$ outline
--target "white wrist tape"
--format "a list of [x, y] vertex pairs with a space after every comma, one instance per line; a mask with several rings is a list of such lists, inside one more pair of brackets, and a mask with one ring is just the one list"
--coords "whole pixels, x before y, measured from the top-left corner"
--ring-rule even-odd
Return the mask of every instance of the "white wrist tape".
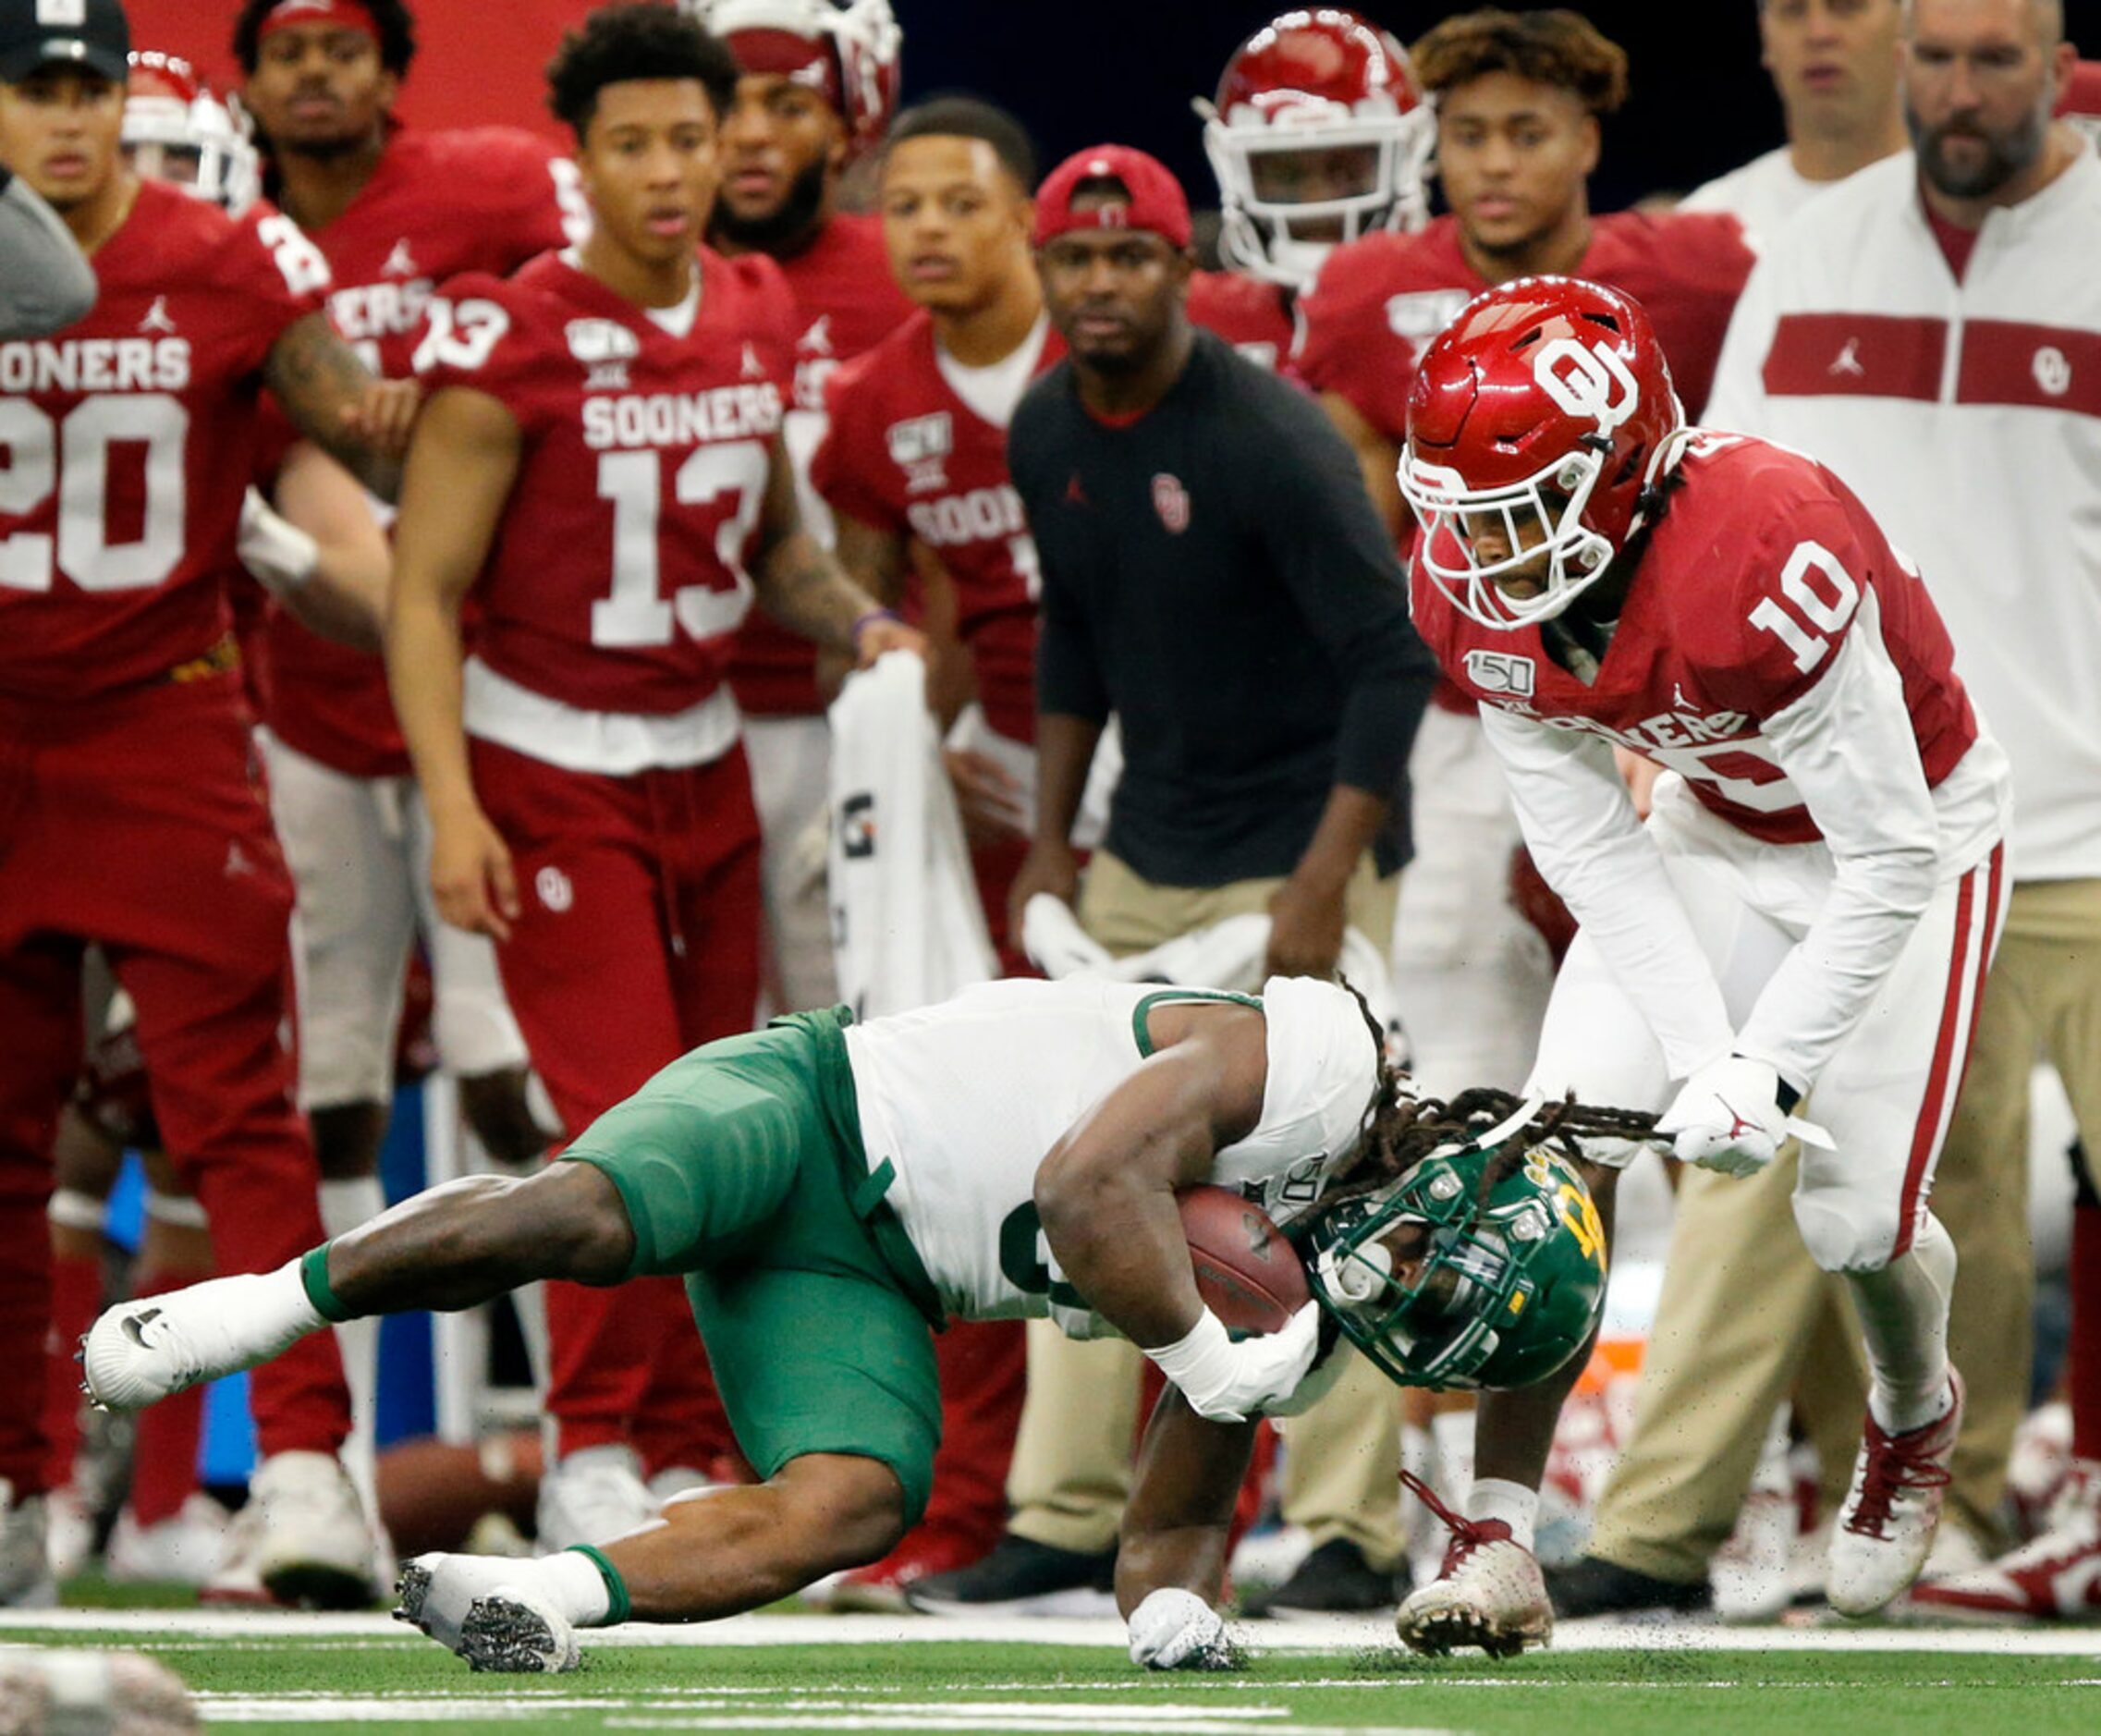
[[309, 582], [319, 566], [320, 549], [314, 538], [275, 511], [252, 486], [245, 495], [239, 525], [238, 553], [244, 566], [271, 594], [281, 597]]
[[1159, 1367], [1167, 1380], [1180, 1389], [1199, 1412], [1207, 1414], [1204, 1400], [1231, 1384], [1238, 1366], [1234, 1348], [1224, 1324], [1207, 1306], [1189, 1332], [1173, 1343], [1143, 1351]]

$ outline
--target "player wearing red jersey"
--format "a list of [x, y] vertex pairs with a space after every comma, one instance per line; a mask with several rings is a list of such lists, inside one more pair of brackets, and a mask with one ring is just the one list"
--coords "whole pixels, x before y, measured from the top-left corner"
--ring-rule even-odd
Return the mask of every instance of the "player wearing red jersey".
[[[527, 1105], [526, 1054], [486, 940], [445, 928], [421, 897], [429, 837], [378, 656], [319, 638], [285, 609], [271, 610], [259, 635], [273, 807], [299, 896], [302, 1045], [300, 1089], [323, 1172], [323, 1220], [334, 1231], [350, 1228], [383, 1206], [376, 1165], [393, 1096], [393, 1063], [408, 956], [420, 928], [430, 958], [435, 1000], [432, 1032], [469, 1122], [492, 1155], [515, 1164], [536, 1157], [547, 1137]], [[525, 131], [496, 128], [427, 133], [401, 128], [391, 109], [414, 55], [413, 17], [400, 0], [245, 0], [233, 23], [233, 52], [245, 75], [243, 95], [268, 148], [266, 190], [310, 235], [331, 265], [333, 320], [375, 371], [406, 377], [413, 335], [436, 284], [467, 270], [506, 274], [582, 227], [574, 166]], [[361, 1442], [369, 1436], [375, 1407], [377, 1334], [368, 1329], [343, 1335]]]
[[[318, 1225], [311, 1150], [292, 1100], [292, 1059], [285, 1040], [291, 889], [251, 771], [248, 715], [230, 644], [226, 600], [264, 383], [300, 429], [386, 490], [394, 470], [357, 431], [372, 378], [326, 324], [326, 264], [287, 219], [262, 206], [238, 220], [171, 187], [138, 181], [119, 156], [128, 30], [117, 0], [90, 0], [69, 24], [44, 26], [26, 4], [8, 7], [0, 59], [0, 158], [59, 210], [95, 266], [101, 298], [92, 315], [46, 340], [0, 345], [6, 483], [0, 505], [0, 1149], [6, 1366], [0, 1385], [0, 1477], [8, 1483], [6, 1597], [35, 1597], [45, 1585], [14, 1545], [33, 1534], [41, 1557], [44, 1462], [36, 1392], [50, 1295], [44, 1202], [55, 1124], [79, 1065], [79, 954], [98, 940], [134, 1002], [159, 1122], [177, 1168], [209, 1209], [221, 1269], [255, 1270]], [[370, 1534], [335, 1455], [348, 1423], [340, 1359], [327, 1341], [251, 1390], [264, 1460], [254, 1481], [261, 1579], [280, 1594], [359, 1602], [371, 1594]]]
[[1196, 100], [1223, 206], [1219, 246], [1228, 272], [1195, 274], [1191, 286], [1191, 317], [1231, 340], [1248, 357], [1274, 367], [1289, 353], [1294, 305], [1337, 245], [1378, 231], [1419, 229], [1429, 216], [1426, 175], [1435, 129], [1404, 50], [1393, 36], [1350, 9], [1323, 6], [1282, 14], [1245, 41], [1226, 64], [1215, 101]]
[[[1020, 500], [1006, 471], [1006, 426], [1025, 387], [1064, 350], [1047, 321], [1028, 241], [1034, 153], [1014, 118], [975, 99], [949, 97], [910, 109], [893, 127], [882, 162], [878, 193], [889, 270], [920, 310], [873, 350], [838, 369], [826, 386], [830, 425], [811, 466], [812, 482], [832, 510], [841, 564], [885, 602], [900, 601], [910, 574], [924, 587], [930, 618], [954, 624], [975, 704], [957, 728], [947, 762], [965, 816], [985, 918], [1009, 971], [1026, 972], [1026, 960], [1007, 942], [1007, 891], [1024, 851], [1032, 802], [1037, 565]], [[936, 1347], [943, 1395], [943, 1437], [927, 1519], [887, 1559], [848, 1575], [831, 1594], [834, 1607], [901, 1608], [907, 1585], [973, 1563], [997, 1542], [1006, 1514], [1006, 1479], [1025, 1388], [1023, 1337], [1018, 1322], [985, 1322], [954, 1327]], [[944, 727], [954, 724], [965, 693], [934, 696]]]
[[[724, 122], [722, 184], [709, 225], [708, 243], [727, 256], [763, 253], [778, 263], [793, 298], [796, 337], [795, 395], [783, 429], [806, 525], [829, 543], [830, 517], [809, 480], [809, 464], [825, 429], [824, 383], [832, 371], [892, 332], [911, 310], [886, 271], [877, 219], [837, 209], [840, 177], [877, 141], [897, 105], [901, 35], [887, 0], [680, 0], [683, 7], [728, 45], [741, 68], [736, 100]], [[745, 740], [763, 836], [763, 879], [767, 923], [767, 999], [784, 1009], [810, 1009], [837, 999], [825, 885], [805, 835], [821, 825], [827, 799], [829, 740], [812, 644], [764, 617], [753, 615], [739, 632], [730, 679], [746, 722]]]
[[[1481, 296], [1426, 349], [1411, 395], [1403, 488], [1419, 522], [1411, 594], [1417, 625], [1446, 671], [1480, 705], [1534, 859], [1582, 925], [1557, 981], [1531, 1084], [1639, 1108], [1668, 1104], [1658, 1126], [1680, 1160], [1737, 1176], [1762, 1170], [1791, 1131], [1803, 1143], [1794, 1216], [1811, 1255], [1849, 1281], [1874, 1378], [1863, 1443], [1831, 1544], [1827, 1595], [1841, 1612], [1863, 1615], [1898, 1596], [1923, 1565], [1936, 1524], [1962, 1400], [1945, 1341], [1956, 1250], [1928, 1207], [1934, 1168], [2008, 892], [2001, 842], [2010, 788], [2006, 758], [1974, 715], [1926, 589], [1847, 487], [1813, 460], [1758, 440], [1686, 427], [1656, 336], [1633, 299], [1576, 279], [1524, 279]], [[1547, 1446], [1570, 1375], [1528, 1395], [1483, 1398], [1474, 1487], [1440, 1577], [1402, 1607], [1401, 1636], [1418, 1649], [1516, 1649], [1545, 1638], [1552, 1620], [1529, 1544]], [[1615, 768], [1615, 746], [1655, 757], [1667, 768], [1644, 827]], [[1591, 1143], [1608, 1225], [1613, 1173], [1631, 1147]], [[1803, 1104], [1828, 1131], [1790, 1121]]]
[[[595, 226], [578, 249], [539, 258], [507, 282], [479, 275], [455, 281], [434, 301], [416, 362], [434, 392], [411, 454], [397, 533], [397, 589], [387, 654], [394, 695], [434, 823], [432, 885], [446, 920], [496, 938], [505, 984], [566, 1127], [580, 1128], [688, 1045], [749, 1027], [758, 990], [758, 829], [725, 665], [751, 595], [785, 622], [861, 661], [919, 639], [849, 582], [798, 520], [793, 477], [777, 438], [794, 367], [791, 307], [773, 263], [695, 251], [719, 170], [717, 122], [733, 102], [737, 67], [724, 46], [674, 10], [640, 4], [602, 7], [568, 39], [550, 71], [554, 108], [572, 128]], [[599, 1470], [543, 1516], [544, 1537], [632, 1524], [640, 1503], [629, 1446], [654, 1365], [686, 1332], [677, 1283], [654, 1280], [617, 1293], [558, 1286], [548, 1298], [560, 1453]], [[463, 657], [459, 610], [470, 590], [482, 608], [472, 660]]]

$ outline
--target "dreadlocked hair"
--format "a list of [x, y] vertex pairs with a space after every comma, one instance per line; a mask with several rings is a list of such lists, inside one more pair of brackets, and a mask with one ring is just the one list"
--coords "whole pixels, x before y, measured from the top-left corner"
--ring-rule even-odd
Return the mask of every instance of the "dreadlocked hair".
[[[1375, 1084], [1360, 1127], [1360, 1158], [1343, 1184], [1323, 1198], [1323, 1206], [1331, 1206], [1392, 1185], [1435, 1151], [1472, 1142], [1518, 1112], [1528, 1099], [1513, 1093], [1486, 1087], [1466, 1089], [1447, 1101], [1413, 1094], [1407, 1076], [1391, 1060], [1384, 1025], [1362, 994], [1344, 978], [1340, 983], [1356, 1000], [1374, 1041], [1377, 1057]], [[1484, 1211], [1497, 1188], [1541, 1145], [1550, 1145], [1572, 1159], [1582, 1159], [1582, 1140], [1586, 1137], [1641, 1139], [1654, 1131], [1657, 1114], [1577, 1103], [1571, 1095], [1545, 1106], [1499, 1142], [1484, 1166], [1476, 1192], [1476, 1211]]]

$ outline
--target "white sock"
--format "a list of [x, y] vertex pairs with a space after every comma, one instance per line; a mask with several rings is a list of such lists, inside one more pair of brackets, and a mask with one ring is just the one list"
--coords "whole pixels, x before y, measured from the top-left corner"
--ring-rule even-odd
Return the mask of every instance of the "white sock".
[[[375, 1478], [377, 1378], [381, 1322], [379, 1316], [363, 1316], [335, 1326], [351, 1403], [352, 1432], [342, 1454], [371, 1511], [377, 1512]], [[318, 1189], [321, 1221], [330, 1241], [361, 1226], [385, 1208], [384, 1191], [377, 1176], [322, 1180]]]
[[1910, 1250], [1879, 1271], [1851, 1271], [1845, 1275], [1862, 1324], [1872, 1376], [1869, 1408], [1878, 1425], [1890, 1435], [1909, 1432], [1939, 1419], [1951, 1404], [1947, 1350], [1948, 1307], [1958, 1263], [1955, 1246], [1937, 1219], [1928, 1213]]
[[1431, 1419], [1429, 1431], [1437, 1458], [1435, 1485], [1448, 1502], [1462, 1501], [1473, 1481], [1475, 1439], [1475, 1412], [1469, 1410], [1435, 1412]]
[[385, 1200], [381, 1184], [376, 1175], [346, 1179], [323, 1179], [318, 1189], [320, 1214], [326, 1239], [333, 1240], [363, 1224], [385, 1209]]
[[226, 1322], [238, 1326], [238, 1341], [258, 1360], [277, 1354], [299, 1338], [329, 1325], [308, 1297], [301, 1275], [300, 1261], [297, 1258], [270, 1273], [239, 1275], [214, 1279], [151, 1300], [165, 1306], [174, 1305], [177, 1299], [189, 1299], [192, 1305], [207, 1305]]
[[1533, 1549], [1540, 1498], [1537, 1491], [1510, 1481], [1490, 1478], [1474, 1480], [1465, 1498], [1465, 1516], [1473, 1521], [1501, 1521], [1509, 1525], [1512, 1540], [1527, 1550]]
[[520, 1562], [521, 1579], [542, 1592], [568, 1620], [579, 1627], [604, 1624], [611, 1609], [610, 1593], [598, 1565], [590, 1557], [574, 1550], [563, 1550], [532, 1562]]

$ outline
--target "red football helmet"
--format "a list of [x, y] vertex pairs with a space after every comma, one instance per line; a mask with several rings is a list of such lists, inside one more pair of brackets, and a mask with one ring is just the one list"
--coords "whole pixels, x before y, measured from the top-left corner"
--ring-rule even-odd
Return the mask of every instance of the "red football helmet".
[[837, 83], [832, 95], [847, 126], [850, 155], [861, 155], [879, 141], [897, 107], [901, 87], [901, 31], [888, 0], [679, 0], [680, 7], [737, 52], [736, 37], [744, 32], [783, 32], [830, 47]]
[[1221, 253], [1230, 265], [1269, 281], [1306, 288], [1333, 246], [1378, 228], [1417, 229], [1428, 218], [1427, 177], [1435, 126], [1399, 41], [1350, 10], [1322, 6], [1285, 12], [1243, 43], [1226, 66], [1215, 102], [1194, 104], [1205, 119], [1204, 141], [1222, 198]]
[[1677, 463], [1689, 431], [1663, 353], [1641, 305], [1615, 289], [1575, 278], [1544, 276], [1516, 279], [1477, 296], [1424, 350], [1411, 388], [1399, 483], [1422, 530], [1421, 555], [1427, 571], [1458, 609], [1487, 626], [1508, 630], [1553, 617], [1598, 578], [1656, 507], [1653, 490]]
[[132, 52], [120, 140], [128, 160], [142, 176], [177, 184], [192, 194], [238, 214], [255, 198], [260, 189], [260, 165], [243, 116], [217, 97], [186, 59], [153, 51]]

